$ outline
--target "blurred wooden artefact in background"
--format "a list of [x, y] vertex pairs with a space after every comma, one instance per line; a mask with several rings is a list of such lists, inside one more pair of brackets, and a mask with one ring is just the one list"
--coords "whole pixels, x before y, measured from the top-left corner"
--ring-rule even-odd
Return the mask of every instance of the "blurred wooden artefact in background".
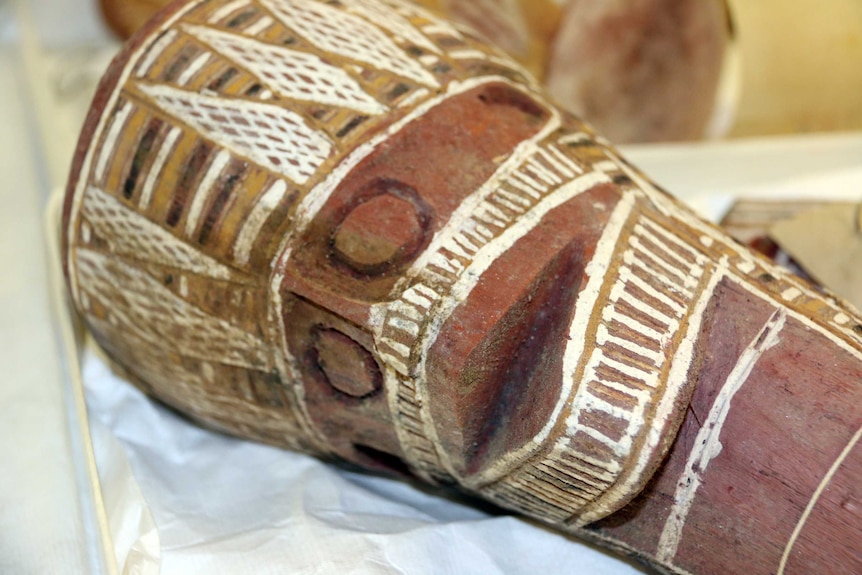
[[144, 390], [206, 425], [237, 435], [459, 488], [679, 574], [860, 573], [862, 443], [862, 319], [845, 304], [756, 255], [661, 192], [583, 122], [555, 108], [522, 67], [473, 35], [413, 5], [394, 0], [216, 0], [173, 5], [120, 54], [103, 81], [80, 139], [64, 209], [64, 263], [72, 298], [98, 341]]
[[445, 14], [460, 24], [470, 26], [524, 65], [538, 78], [543, 78], [546, 69], [554, 37], [557, 32], [564, 10], [565, 0], [418, 0], [419, 3]]
[[[603, 0], [418, 0], [422, 4], [447, 13], [452, 18], [473, 27], [517, 59], [546, 84], [559, 103], [588, 120], [615, 142], [691, 140], [728, 134], [735, 136], [862, 129], [862, 4], [855, 0], [746, 2], [742, 0], [629, 0], [610, 2]], [[145, 22], [166, 0], [100, 0], [107, 21], [124, 39]]]
[[155, 13], [168, 4], [171, 0], [98, 0], [99, 5], [106, 22], [113, 31], [122, 39], [127, 39], [145, 24]]
[[545, 78], [550, 94], [567, 107], [596, 125], [601, 132], [616, 142], [695, 140], [705, 138], [715, 107], [725, 54], [731, 41], [731, 30], [724, 0], [628, 0], [621, 2], [586, 0], [571, 0], [565, 3], [565, 11], [554, 38]]
[[550, 94], [563, 106], [594, 124], [600, 132], [615, 142], [659, 141], [700, 139], [705, 136], [714, 110], [724, 56], [731, 39], [728, 15], [723, 0], [627, 0], [620, 2], [597, 0], [426, 0], [459, 21], [468, 24], [523, 63], [545, 83]]

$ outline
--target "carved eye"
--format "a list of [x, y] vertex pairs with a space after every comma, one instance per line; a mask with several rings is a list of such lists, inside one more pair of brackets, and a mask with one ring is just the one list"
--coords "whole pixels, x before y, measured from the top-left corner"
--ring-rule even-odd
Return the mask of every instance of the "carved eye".
[[526, 141], [539, 137], [551, 118], [551, 112], [528, 93], [501, 82], [489, 82], [446, 98], [396, 131], [354, 166], [337, 183], [316, 215], [302, 234], [288, 260], [283, 290], [319, 303], [332, 312], [363, 326], [367, 320], [367, 310], [362, 306], [391, 300], [405, 283], [399, 281], [463, 205], [468, 212], [471, 202], [464, 206], [464, 201], [476, 194], [490, 181], [506, 159]]
[[379, 276], [405, 267], [427, 246], [431, 235], [432, 210], [411, 186], [394, 179], [377, 178], [362, 189], [346, 207], [344, 214], [332, 233], [330, 257], [335, 264], [361, 276]]

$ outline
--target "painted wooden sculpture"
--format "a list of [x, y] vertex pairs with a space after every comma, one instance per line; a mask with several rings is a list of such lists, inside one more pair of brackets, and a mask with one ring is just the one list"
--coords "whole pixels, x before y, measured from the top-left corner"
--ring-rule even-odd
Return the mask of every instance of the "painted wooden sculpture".
[[173, 5], [125, 47], [103, 80], [80, 141], [65, 205], [65, 267], [72, 298], [99, 342], [144, 390], [202, 423], [230, 433], [364, 466], [412, 474], [437, 484], [453, 484], [507, 508], [636, 556], [669, 573], [862, 573], [862, 326], [856, 312], [737, 244], [651, 184], [591, 128], [552, 106], [523, 69], [467, 32], [400, 0], [197, 0]]

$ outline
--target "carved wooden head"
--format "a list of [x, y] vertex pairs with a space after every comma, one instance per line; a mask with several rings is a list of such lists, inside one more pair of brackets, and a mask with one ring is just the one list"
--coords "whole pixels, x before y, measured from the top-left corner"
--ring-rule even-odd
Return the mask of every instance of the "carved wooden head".
[[[454, 481], [506, 506], [564, 525], [594, 520], [625, 504], [651, 476], [675, 435], [693, 385], [689, 372], [700, 361], [692, 346], [711, 291], [725, 271], [757, 276], [765, 265], [650, 185], [587, 126], [556, 109], [516, 64], [466, 31], [399, 0], [193, 0], [165, 11], [117, 57], [99, 90], [79, 146], [66, 202], [66, 272], [74, 300], [101, 345], [147, 392], [202, 422], [236, 434], [376, 468], [408, 470], [429, 480]], [[789, 289], [787, 281], [773, 272], [770, 293]]]

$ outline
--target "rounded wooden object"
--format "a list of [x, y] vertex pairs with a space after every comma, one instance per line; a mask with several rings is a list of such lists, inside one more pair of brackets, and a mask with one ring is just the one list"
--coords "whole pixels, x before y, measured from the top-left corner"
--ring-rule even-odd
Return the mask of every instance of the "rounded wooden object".
[[670, 573], [859, 573], [862, 371], [862, 322], [852, 309], [747, 250], [658, 189], [582, 122], [554, 107], [521, 67], [468, 32], [400, 0], [213, 0], [173, 4], [127, 45], [102, 82], [81, 137], [65, 203], [65, 268], [72, 298], [101, 346], [149, 393], [204, 424], [248, 438], [461, 488], [508, 508], [643, 558]]

